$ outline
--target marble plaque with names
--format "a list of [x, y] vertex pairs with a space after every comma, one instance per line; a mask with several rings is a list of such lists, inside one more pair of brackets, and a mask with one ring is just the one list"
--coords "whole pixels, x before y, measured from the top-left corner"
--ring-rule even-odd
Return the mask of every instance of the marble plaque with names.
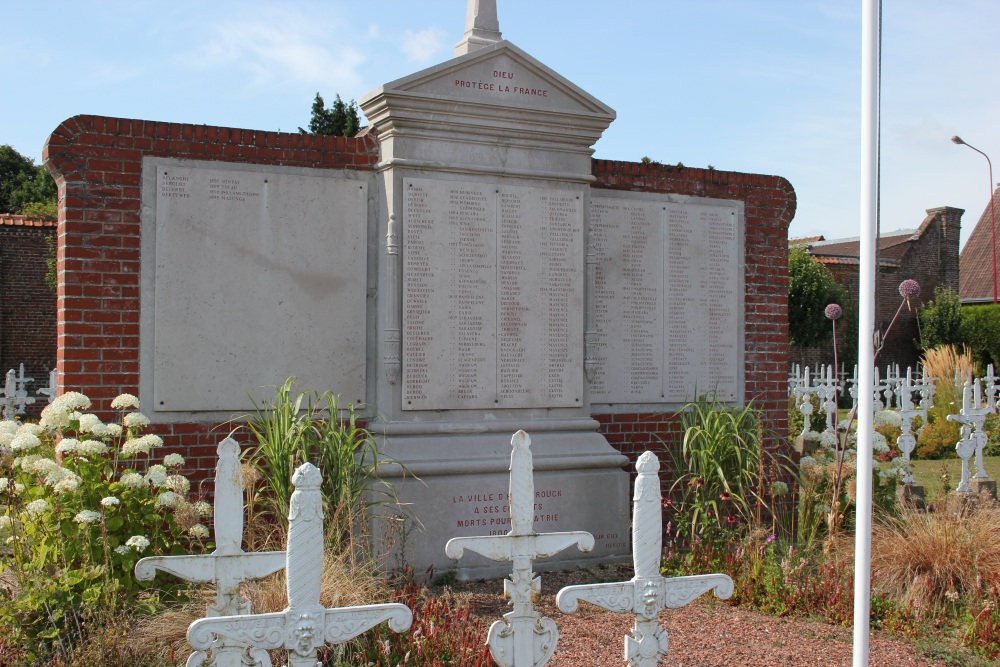
[[582, 193], [575, 189], [541, 188], [423, 179], [404, 179], [403, 246], [403, 408], [408, 410], [576, 407], [582, 404], [583, 316], [583, 222]]
[[[153, 254], [143, 256], [144, 272], [152, 271], [151, 363], [153, 412], [250, 411], [256, 401], [294, 375], [301, 389], [333, 390], [346, 402], [363, 402], [366, 396], [367, 180], [333, 170], [272, 167], [221, 168], [218, 163], [151, 162], [146, 166], [156, 170], [143, 201], [156, 213], [142, 233], [151, 234]], [[155, 268], [146, 263], [155, 256]]]
[[695, 398], [695, 393], [716, 391], [720, 401], [736, 401], [739, 393], [741, 273], [739, 217], [737, 205], [684, 203], [625, 194], [605, 194], [592, 191], [589, 232], [597, 262], [594, 281], [594, 323], [597, 334], [595, 353], [596, 371], [590, 386], [592, 403], [607, 404], [682, 403]]

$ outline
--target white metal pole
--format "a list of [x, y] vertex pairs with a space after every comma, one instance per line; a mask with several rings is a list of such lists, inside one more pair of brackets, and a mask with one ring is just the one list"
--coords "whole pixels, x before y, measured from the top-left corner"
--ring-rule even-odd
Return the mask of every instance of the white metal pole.
[[878, 38], [879, 0], [862, 0], [862, 95], [860, 245], [859, 296], [859, 335], [858, 339], [859, 383], [857, 442], [857, 471], [853, 662], [854, 667], [867, 667], [869, 663], [870, 586], [873, 471], [873, 403], [875, 314], [874, 310], [876, 221], [878, 181], [877, 160], [879, 43]]

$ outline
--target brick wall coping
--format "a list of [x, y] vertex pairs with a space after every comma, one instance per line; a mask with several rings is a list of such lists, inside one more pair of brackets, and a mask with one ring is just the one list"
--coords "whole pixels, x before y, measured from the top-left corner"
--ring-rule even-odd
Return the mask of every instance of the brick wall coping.
[[5, 214], [0, 214], [0, 226], [14, 226], [50, 228], [56, 228], [58, 224], [56, 219], [30, 217], [22, 215]]

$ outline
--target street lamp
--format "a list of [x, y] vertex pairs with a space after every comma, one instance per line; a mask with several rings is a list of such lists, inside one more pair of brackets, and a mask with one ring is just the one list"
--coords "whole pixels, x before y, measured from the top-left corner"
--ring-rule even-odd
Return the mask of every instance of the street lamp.
[[997, 273], [996, 229], [994, 206], [994, 185], [992, 173], [992, 164], [989, 157], [982, 151], [967, 143], [958, 136], [954, 136], [950, 139], [953, 143], [966, 146], [982, 155], [986, 158], [989, 166], [989, 183], [991, 222], [992, 255], [993, 277], [993, 300], [994, 304], [998, 304]]

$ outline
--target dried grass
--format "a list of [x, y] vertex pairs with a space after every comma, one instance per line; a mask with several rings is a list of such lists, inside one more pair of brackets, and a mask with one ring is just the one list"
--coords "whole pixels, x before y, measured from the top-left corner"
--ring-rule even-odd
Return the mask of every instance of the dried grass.
[[991, 580], [1000, 574], [1000, 511], [994, 505], [970, 498], [952, 495], [927, 512], [904, 509], [898, 518], [886, 518], [874, 524], [872, 538], [872, 591], [909, 608], [929, 609], [946, 605], [949, 596], [975, 594], [978, 580]]
[[923, 359], [923, 367], [925, 375], [933, 379], [937, 387], [946, 382], [959, 387], [970, 374], [974, 374], [976, 369], [971, 352], [967, 347], [963, 345], [960, 352], [954, 345], [947, 345], [926, 350]]

